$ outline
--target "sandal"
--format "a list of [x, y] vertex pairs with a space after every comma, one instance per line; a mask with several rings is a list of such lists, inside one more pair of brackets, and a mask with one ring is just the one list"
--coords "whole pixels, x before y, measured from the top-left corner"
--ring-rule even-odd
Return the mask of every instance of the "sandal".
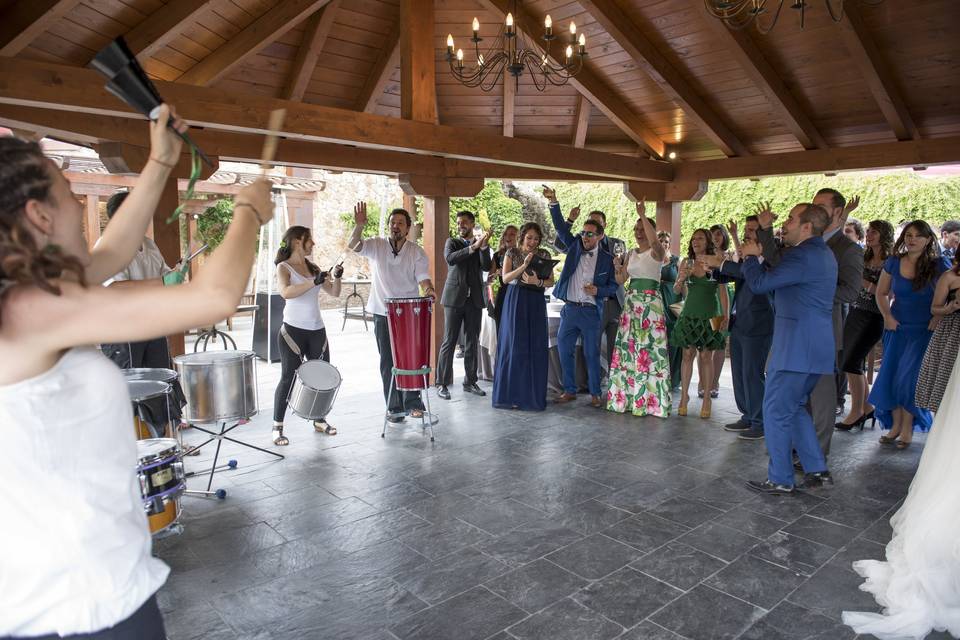
[[409, 416], [416, 419], [422, 418], [424, 415], [424, 410], [420, 409], [413, 409], [409, 411]]
[[879, 440], [880, 444], [893, 444], [897, 441], [896, 437], [881, 436]]
[[896, 449], [901, 450], [907, 449], [912, 443], [912, 441], [906, 441], [898, 440], [895, 445]]
[[289, 439], [283, 436], [283, 430], [282, 426], [278, 428], [276, 426], [273, 430], [273, 441], [274, 445], [279, 446], [285, 446], [289, 445]]
[[323, 419], [314, 421], [313, 425], [316, 432], [321, 433], [332, 436], [337, 435], [337, 429], [333, 426], [328, 423]]

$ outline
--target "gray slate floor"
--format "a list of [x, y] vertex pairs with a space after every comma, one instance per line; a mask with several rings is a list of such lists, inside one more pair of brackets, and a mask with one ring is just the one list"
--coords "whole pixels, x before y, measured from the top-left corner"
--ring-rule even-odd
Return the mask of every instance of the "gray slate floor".
[[[216, 475], [214, 485], [229, 491], [226, 501], [184, 498], [184, 534], [158, 541], [156, 551], [173, 569], [159, 596], [171, 640], [298, 638], [394, 640], [537, 640], [681, 640], [847, 640], [856, 636], [838, 621], [843, 609], [878, 610], [851, 569], [853, 559], [881, 558], [891, 532], [888, 521], [905, 494], [922, 450], [923, 437], [908, 451], [879, 447], [878, 432], [836, 433], [830, 464], [838, 482], [834, 488], [791, 498], [758, 497], [743, 486], [744, 479], [764, 477], [766, 460], [764, 444], [739, 441], [720, 427], [734, 418], [728, 381], [712, 418], [639, 419], [590, 409], [584, 401], [534, 414], [492, 410], [488, 398], [465, 397], [455, 384], [451, 402], [432, 399], [441, 419], [434, 445], [410, 422], [380, 438], [382, 404], [372, 335], [353, 321], [345, 333], [333, 332], [334, 361], [345, 373], [345, 384], [330, 420], [341, 429], [337, 437], [318, 435], [303, 420], [288, 418], [287, 460], [274, 462], [256, 452], [225, 445], [223, 456], [239, 460], [239, 468]], [[261, 414], [234, 433], [256, 444], [268, 443], [271, 396], [278, 369], [260, 364]], [[209, 446], [186, 466], [196, 470], [213, 455]]]

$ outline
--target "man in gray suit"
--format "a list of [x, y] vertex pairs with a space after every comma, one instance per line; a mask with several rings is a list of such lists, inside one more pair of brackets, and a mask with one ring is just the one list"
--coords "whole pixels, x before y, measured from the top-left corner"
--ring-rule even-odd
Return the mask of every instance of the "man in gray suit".
[[[848, 206], [845, 198], [837, 190], [826, 188], [817, 192], [812, 204], [823, 206], [831, 216], [831, 223], [822, 236], [838, 262], [838, 281], [833, 303], [833, 327], [835, 350], [838, 360], [842, 346], [843, 322], [843, 306], [856, 300], [862, 283], [863, 273], [863, 250], [842, 233], [845, 219], [860, 201], [857, 197]], [[825, 456], [829, 454], [831, 440], [836, 421], [837, 390], [834, 373], [822, 376], [810, 396], [810, 411], [816, 428], [818, 440]], [[780, 262], [780, 250], [773, 237], [770, 224], [764, 224], [764, 220], [772, 220], [773, 215], [766, 206], [759, 214], [761, 218], [761, 228], [758, 233], [764, 257], [773, 266]]]
[[474, 240], [475, 216], [471, 211], [460, 211], [457, 216], [459, 238], [451, 238], [446, 241], [444, 255], [449, 269], [440, 300], [444, 310], [445, 332], [438, 356], [436, 381], [439, 398], [450, 399], [449, 387], [453, 381], [452, 364], [455, 350], [462, 325], [465, 345], [464, 363], [465, 373], [463, 384], [464, 391], [480, 396], [487, 395], [477, 384], [479, 339], [483, 311], [486, 306], [482, 272], [491, 270], [491, 254], [488, 244], [490, 232]]

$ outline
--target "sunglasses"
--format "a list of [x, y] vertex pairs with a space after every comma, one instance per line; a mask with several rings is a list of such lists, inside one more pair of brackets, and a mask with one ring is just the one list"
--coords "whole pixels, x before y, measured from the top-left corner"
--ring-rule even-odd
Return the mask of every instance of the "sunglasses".
[[596, 232], [590, 231], [583, 231], [582, 234], [584, 237], [591, 238], [598, 237], [600, 234]]

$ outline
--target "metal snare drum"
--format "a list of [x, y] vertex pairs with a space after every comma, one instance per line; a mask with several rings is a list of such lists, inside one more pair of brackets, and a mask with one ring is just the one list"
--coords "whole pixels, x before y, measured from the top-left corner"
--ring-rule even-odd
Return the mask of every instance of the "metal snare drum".
[[255, 353], [251, 351], [217, 351], [181, 355], [173, 358], [187, 399], [186, 418], [190, 423], [211, 424], [249, 418], [258, 412]]
[[311, 360], [304, 363], [298, 368], [295, 379], [288, 398], [288, 407], [297, 415], [308, 420], [319, 420], [325, 418], [332, 408], [342, 381], [340, 374], [334, 366], [322, 360]]
[[[167, 504], [180, 496], [185, 489], [185, 476], [181, 459], [180, 445], [175, 439], [165, 438], [157, 438], [137, 441], [138, 459], [137, 473], [144, 509], [148, 516], [154, 516], [165, 512], [168, 508]], [[172, 523], [173, 519], [162, 529]]]
[[128, 382], [133, 381], [157, 381], [166, 383], [170, 385], [173, 398], [169, 411], [172, 422], [176, 424], [182, 422], [182, 410], [186, 403], [185, 397], [179, 381], [179, 375], [175, 370], [164, 368], [129, 368], [121, 371]]
[[170, 384], [156, 380], [139, 380], [127, 379], [127, 385], [134, 415], [134, 428], [138, 439], [153, 438], [162, 435], [166, 427], [174, 420], [172, 389]]

